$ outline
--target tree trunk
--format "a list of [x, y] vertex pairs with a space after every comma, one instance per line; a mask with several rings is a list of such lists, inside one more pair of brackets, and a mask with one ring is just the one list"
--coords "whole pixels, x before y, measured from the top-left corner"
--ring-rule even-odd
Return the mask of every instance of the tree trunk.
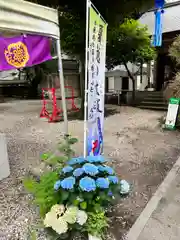
[[133, 75], [130, 71], [128, 67], [126, 62], [124, 62], [124, 65], [128, 74], [128, 75], [132, 81], [132, 85], [133, 89], [132, 94], [132, 105], [135, 105], [135, 97], [136, 99], [135, 93], [135, 89], [136, 91], [135, 86], [135, 79]]
[[82, 118], [83, 120], [84, 116], [84, 108], [85, 92], [85, 68], [84, 59], [80, 59], [82, 60], [79, 60], [79, 64], [80, 80], [80, 89], [81, 101], [80, 114], [80, 118]]

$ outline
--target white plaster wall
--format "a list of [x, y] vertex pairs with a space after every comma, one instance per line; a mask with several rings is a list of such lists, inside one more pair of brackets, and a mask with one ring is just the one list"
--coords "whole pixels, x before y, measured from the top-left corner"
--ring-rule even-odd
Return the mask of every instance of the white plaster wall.
[[108, 91], [114, 91], [115, 84], [114, 83], [114, 77], [108, 77]]
[[117, 90], [121, 90], [122, 88], [122, 78], [120, 77], [115, 77], [114, 82], [114, 89]]

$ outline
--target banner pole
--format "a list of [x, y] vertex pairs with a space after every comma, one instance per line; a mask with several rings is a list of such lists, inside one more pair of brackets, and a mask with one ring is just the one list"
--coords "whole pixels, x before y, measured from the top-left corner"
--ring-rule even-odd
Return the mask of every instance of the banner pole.
[[57, 48], [58, 62], [58, 69], [60, 82], [60, 86], [62, 102], [63, 111], [64, 123], [64, 127], [65, 135], [68, 136], [68, 126], [67, 111], [65, 95], [65, 93], [64, 78], [63, 71], [62, 58], [61, 53], [60, 38], [60, 36], [58, 40], [57, 38], [56, 44]]
[[87, 111], [88, 103], [87, 99], [88, 95], [88, 66], [89, 68], [88, 59], [88, 55], [89, 49], [88, 45], [89, 39], [89, 7], [90, 3], [89, 0], [86, 0], [86, 37], [85, 54], [85, 90], [84, 107], [84, 157], [88, 156], [87, 155]]

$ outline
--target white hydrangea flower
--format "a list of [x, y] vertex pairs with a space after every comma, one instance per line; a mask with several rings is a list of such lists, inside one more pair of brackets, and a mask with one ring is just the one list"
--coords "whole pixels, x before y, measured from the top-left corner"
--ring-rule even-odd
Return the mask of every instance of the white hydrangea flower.
[[83, 225], [85, 224], [88, 218], [88, 216], [86, 212], [81, 210], [80, 209], [77, 213], [76, 220], [78, 224], [82, 226]]
[[68, 207], [63, 217], [64, 220], [70, 224], [74, 224], [76, 222], [76, 218], [78, 210], [78, 208], [74, 206], [69, 206], [71, 207]]
[[63, 220], [64, 219], [60, 217], [59, 219], [55, 219], [52, 223], [51, 225], [52, 229], [58, 233], [60, 235], [67, 232], [68, 230], [68, 224], [67, 222]]
[[66, 206], [57, 204], [53, 206], [52, 205], [51, 212], [55, 212], [56, 214], [61, 215], [63, 214], [65, 210], [65, 207]]
[[45, 217], [44, 222], [45, 227], [50, 227], [59, 234], [62, 234], [67, 232], [68, 230], [68, 223], [62, 218], [64, 217], [59, 217], [57, 216], [61, 213], [62, 215], [63, 208], [59, 207], [61, 205], [54, 205], [51, 209], [51, 211], [47, 213]]
[[51, 225], [55, 218], [56, 220], [57, 218], [56, 213], [55, 215], [53, 211], [52, 213], [51, 211], [47, 213], [45, 217], [44, 222], [45, 227], [51, 227]]

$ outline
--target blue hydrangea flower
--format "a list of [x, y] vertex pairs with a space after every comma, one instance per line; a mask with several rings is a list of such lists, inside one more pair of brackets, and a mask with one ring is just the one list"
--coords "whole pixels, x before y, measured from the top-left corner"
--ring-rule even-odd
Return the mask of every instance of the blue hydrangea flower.
[[109, 182], [114, 184], [118, 184], [119, 181], [118, 177], [114, 176], [108, 176], [108, 178]]
[[99, 171], [104, 172], [106, 172], [110, 175], [114, 174], [114, 170], [110, 167], [108, 166], [99, 165], [97, 166]]
[[99, 171], [98, 172], [98, 168], [93, 164], [87, 163], [83, 165], [83, 169], [85, 173], [90, 175], [93, 176], [97, 175]]
[[56, 191], [60, 188], [61, 184], [61, 181], [60, 180], [56, 181], [56, 183], [54, 184], [54, 188]]
[[64, 189], [73, 189], [75, 182], [75, 178], [73, 177], [67, 177], [69, 178], [65, 178], [65, 179], [61, 181], [61, 187]]
[[89, 163], [94, 163], [96, 158], [96, 156], [87, 156], [86, 159]]
[[67, 166], [63, 168], [62, 171], [64, 174], [67, 173], [72, 172], [73, 171], [73, 167], [69, 166]]
[[84, 172], [83, 168], [78, 168], [74, 170], [73, 173], [74, 176], [77, 177], [81, 176]]
[[99, 171], [102, 172], [106, 171], [105, 170], [105, 166], [101, 165], [99, 165], [97, 166]]
[[86, 160], [90, 163], [104, 163], [108, 160], [104, 160], [106, 159], [101, 155], [97, 155], [99, 156], [87, 156]]
[[109, 188], [109, 183], [108, 179], [104, 178], [98, 178], [96, 181], [96, 185], [100, 188], [105, 189]]
[[103, 166], [105, 167], [104, 170], [106, 172], [110, 175], [114, 174], [114, 171], [111, 167], [107, 166]]
[[86, 161], [83, 157], [79, 157], [77, 158], [73, 158], [67, 163], [70, 165], [81, 164], [85, 162]]
[[89, 177], [85, 177], [81, 179], [79, 183], [79, 187], [80, 187], [82, 191], [90, 192], [95, 190], [96, 189], [96, 185], [95, 180]]

